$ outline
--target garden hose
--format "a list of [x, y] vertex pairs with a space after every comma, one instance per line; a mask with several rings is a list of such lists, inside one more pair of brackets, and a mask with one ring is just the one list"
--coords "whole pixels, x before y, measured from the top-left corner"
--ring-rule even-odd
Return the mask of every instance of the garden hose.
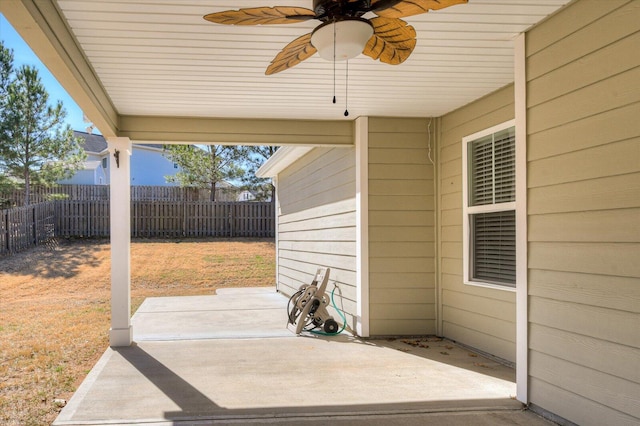
[[330, 333], [319, 331], [313, 329], [307, 330], [314, 334], [321, 335], [333, 336], [337, 335], [341, 333], [345, 330], [346, 326], [346, 317], [342, 311], [338, 308], [334, 298], [334, 293], [337, 288], [334, 284], [334, 288], [331, 293], [331, 301], [333, 306], [336, 310], [341, 318], [342, 318], [343, 322], [342, 328], [338, 331], [334, 333]]

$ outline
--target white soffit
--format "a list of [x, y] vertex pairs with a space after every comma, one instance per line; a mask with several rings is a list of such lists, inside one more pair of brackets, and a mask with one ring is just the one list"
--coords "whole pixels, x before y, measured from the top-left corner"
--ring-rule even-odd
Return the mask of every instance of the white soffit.
[[256, 172], [256, 176], [262, 178], [275, 177], [283, 170], [305, 155], [313, 149], [312, 147], [300, 147], [286, 146], [278, 149]]
[[[332, 104], [334, 81], [333, 64], [316, 55], [291, 69], [272, 76], [265, 76], [264, 71], [276, 54], [292, 40], [311, 31], [320, 22], [312, 21], [287, 25], [259, 26], [222, 26], [205, 21], [202, 16], [208, 13], [239, 8], [281, 5], [312, 6], [312, 0], [108, 0], [56, 0], [59, 8], [119, 114], [123, 115], [303, 119], [342, 119], [345, 106], [345, 62], [337, 63], [335, 80], [337, 104]], [[489, 93], [513, 81], [513, 58], [515, 37], [562, 7], [569, 0], [470, 0], [468, 4], [453, 6], [443, 10], [406, 18], [417, 31], [417, 46], [406, 63], [396, 66], [383, 64], [361, 55], [349, 61], [348, 98], [349, 120], [359, 116], [440, 116]]]

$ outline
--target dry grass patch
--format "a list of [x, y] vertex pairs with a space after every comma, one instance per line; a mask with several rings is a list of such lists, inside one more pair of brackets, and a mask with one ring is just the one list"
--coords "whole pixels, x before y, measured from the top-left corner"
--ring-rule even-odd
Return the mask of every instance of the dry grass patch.
[[[36, 425], [51, 424], [61, 408], [55, 399], [68, 400], [108, 345], [108, 332], [110, 320], [110, 251], [108, 241], [99, 240], [79, 241], [63, 241], [56, 249], [41, 247], [10, 257], [0, 259], [0, 424], [15, 425]], [[217, 288], [268, 286], [274, 285], [275, 267], [275, 254], [273, 240], [134, 240], [131, 247], [132, 267], [132, 311], [147, 297], [213, 294]]]

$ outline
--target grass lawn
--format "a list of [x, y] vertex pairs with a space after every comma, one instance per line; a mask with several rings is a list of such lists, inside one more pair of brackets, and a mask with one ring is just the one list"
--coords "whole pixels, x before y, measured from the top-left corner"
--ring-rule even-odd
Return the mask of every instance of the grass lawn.
[[[10, 257], [0, 258], [0, 425], [49, 425], [61, 410], [62, 400], [68, 400], [108, 345], [108, 332], [110, 325], [110, 248], [107, 240], [61, 241], [54, 247], [40, 247]], [[275, 247], [273, 240], [247, 239], [226, 240], [210, 239], [206, 240], [134, 240], [131, 245], [132, 295], [132, 314], [146, 297], [213, 294], [217, 288], [267, 286], [275, 285]]]

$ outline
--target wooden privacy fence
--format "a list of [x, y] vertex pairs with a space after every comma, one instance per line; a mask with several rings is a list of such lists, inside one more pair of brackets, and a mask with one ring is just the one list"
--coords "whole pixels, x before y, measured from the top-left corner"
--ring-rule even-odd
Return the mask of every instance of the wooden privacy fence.
[[4, 255], [21, 251], [36, 245], [44, 243], [54, 237], [55, 219], [55, 211], [53, 203], [41, 203], [23, 207], [15, 208], [7, 210], [0, 210], [0, 255]]
[[[60, 185], [48, 186], [32, 185], [30, 192], [30, 198], [31, 204], [42, 203], [51, 201], [57, 197], [59, 199], [64, 198], [72, 200], [109, 200], [109, 186], [103, 185]], [[0, 193], [0, 198], [7, 200], [10, 205], [21, 206], [24, 204], [24, 188], [20, 187]]]
[[275, 228], [273, 207], [270, 203], [223, 202], [141, 202], [132, 202], [132, 237], [203, 237], [207, 236], [220, 237], [273, 237], [275, 233]]
[[[108, 185], [66, 185], [42, 186], [34, 185], [31, 189], [30, 198], [32, 204], [44, 202], [63, 198], [76, 201], [95, 200], [110, 200], [110, 190]], [[131, 200], [136, 201], [210, 201], [210, 189], [184, 187], [160, 186], [130, 186]], [[24, 189], [20, 188], [0, 193], [0, 199], [7, 199], [10, 205], [20, 206], [24, 204]], [[216, 200], [228, 202], [235, 200], [240, 190], [234, 187], [221, 187], [216, 188]]]
[[70, 200], [58, 200], [54, 202], [55, 208], [55, 232], [56, 236], [69, 237], [106, 237], [110, 235], [110, 227], [109, 200], [86, 200], [82, 201]]
[[[274, 204], [267, 202], [213, 202], [191, 201], [186, 202], [172, 201], [131, 201], [131, 237], [263, 237], [270, 238], [275, 236], [275, 217]], [[0, 211], [0, 255], [18, 252], [47, 241], [55, 236], [66, 237], [105, 237], [110, 235], [110, 223], [109, 200], [58, 200]]]
[[[275, 217], [273, 204], [268, 202], [211, 202], [193, 201], [189, 202], [169, 201], [131, 201], [131, 237], [275, 237]], [[56, 215], [56, 236], [73, 236], [92, 237], [109, 235], [109, 201], [80, 201], [60, 200], [55, 202]]]

